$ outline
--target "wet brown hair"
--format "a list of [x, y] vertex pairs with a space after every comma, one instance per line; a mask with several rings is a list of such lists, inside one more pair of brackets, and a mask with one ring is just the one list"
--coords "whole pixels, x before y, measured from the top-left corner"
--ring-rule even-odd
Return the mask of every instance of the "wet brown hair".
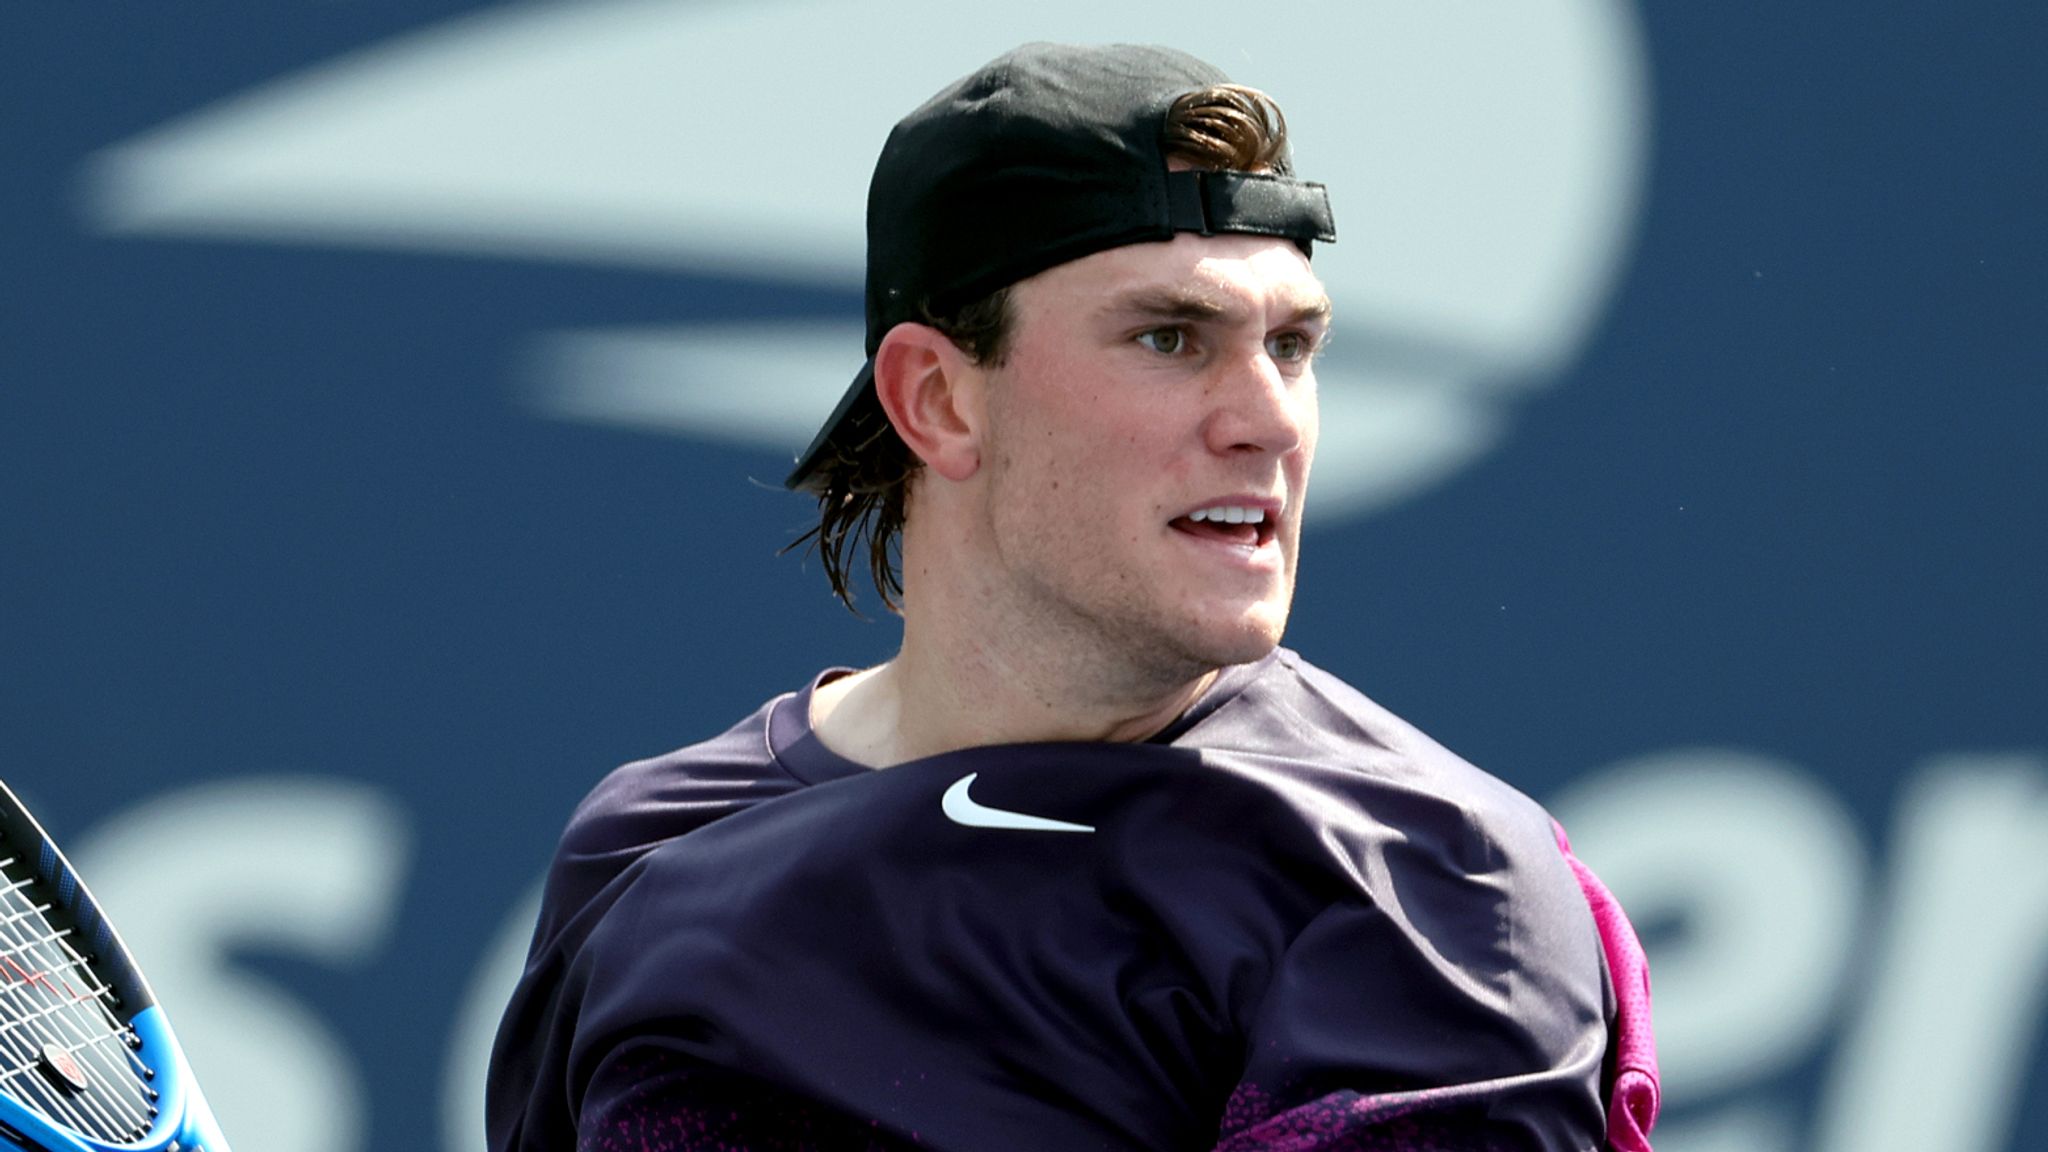
[[[856, 615], [853, 572], [858, 550], [865, 548], [869, 575], [886, 609], [899, 612], [902, 594], [900, 546], [910, 486], [923, 465], [883, 416], [847, 447], [816, 465], [820, 521], [784, 548], [785, 552], [809, 545], [819, 554], [833, 593]], [[1271, 98], [1254, 88], [1222, 83], [1184, 94], [1170, 106], [1163, 129], [1168, 157], [1200, 169], [1289, 173], [1285, 117]], [[1002, 365], [1014, 320], [1007, 286], [943, 315], [923, 306], [923, 322], [943, 333], [978, 366]]]

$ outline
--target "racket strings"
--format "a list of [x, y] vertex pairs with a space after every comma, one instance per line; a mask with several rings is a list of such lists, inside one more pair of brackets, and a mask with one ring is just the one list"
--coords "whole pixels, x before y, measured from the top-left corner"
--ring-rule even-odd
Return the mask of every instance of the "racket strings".
[[96, 1139], [133, 1142], [147, 1134], [156, 1116], [155, 1093], [147, 1083], [154, 1073], [136, 1054], [137, 1036], [115, 1013], [120, 996], [98, 973], [91, 958], [79, 953], [70, 942], [71, 929], [51, 923], [51, 903], [36, 899], [40, 884], [29, 867], [16, 856], [0, 860], [0, 967], [0, 1088], [59, 1123]]

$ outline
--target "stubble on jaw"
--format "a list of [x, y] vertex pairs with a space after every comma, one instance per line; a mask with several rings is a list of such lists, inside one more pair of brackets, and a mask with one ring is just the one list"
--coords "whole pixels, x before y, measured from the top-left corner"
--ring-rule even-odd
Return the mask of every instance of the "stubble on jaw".
[[[986, 649], [1001, 654], [1006, 673], [1027, 682], [1058, 681], [1064, 689], [1101, 700], [1148, 700], [1172, 693], [1225, 667], [1261, 659], [1279, 643], [1291, 608], [1295, 555], [1286, 557], [1285, 588], [1275, 605], [1278, 621], [1246, 620], [1227, 637], [1189, 615], [1200, 610], [1170, 605], [1132, 569], [1096, 563], [1086, 553], [1046, 547], [1037, 534], [1024, 534], [1035, 551], [1020, 556], [1015, 533], [1007, 531], [1001, 505], [1015, 496], [1010, 459], [999, 443], [985, 463], [991, 470], [982, 520], [1001, 572], [1010, 575], [1000, 585], [977, 590], [987, 615]], [[1078, 590], [1066, 577], [1078, 568], [1096, 578]], [[1169, 509], [1153, 506], [1159, 532], [1168, 532]], [[1135, 553], [1143, 540], [1127, 540]]]

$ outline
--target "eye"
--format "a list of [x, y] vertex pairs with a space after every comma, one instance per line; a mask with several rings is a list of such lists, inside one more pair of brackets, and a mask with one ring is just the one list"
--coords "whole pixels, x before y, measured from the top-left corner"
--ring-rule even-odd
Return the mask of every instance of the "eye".
[[1278, 362], [1299, 362], [1307, 359], [1313, 351], [1315, 345], [1306, 333], [1290, 331], [1277, 333], [1267, 338], [1266, 344], [1268, 353]]
[[1184, 350], [1186, 342], [1184, 331], [1178, 327], [1168, 326], [1141, 332], [1136, 338], [1142, 345], [1155, 352], [1166, 355], [1174, 355]]

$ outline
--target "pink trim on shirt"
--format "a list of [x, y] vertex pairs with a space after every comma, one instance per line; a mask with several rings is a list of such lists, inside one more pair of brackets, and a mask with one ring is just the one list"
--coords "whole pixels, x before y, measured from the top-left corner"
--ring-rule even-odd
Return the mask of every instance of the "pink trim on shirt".
[[1607, 1144], [1613, 1152], [1653, 1152], [1649, 1137], [1660, 1107], [1660, 1086], [1652, 1021], [1650, 980], [1647, 960], [1639, 939], [1617, 900], [1590, 868], [1572, 854], [1569, 839], [1562, 826], [1553, 821], [1556, 839], [1585, 896], [1598, 929], [1617, 1000], [1617, 1017], [1609, 1031], [1615, 1054], [1615, 1080], [1609, 1092]]

